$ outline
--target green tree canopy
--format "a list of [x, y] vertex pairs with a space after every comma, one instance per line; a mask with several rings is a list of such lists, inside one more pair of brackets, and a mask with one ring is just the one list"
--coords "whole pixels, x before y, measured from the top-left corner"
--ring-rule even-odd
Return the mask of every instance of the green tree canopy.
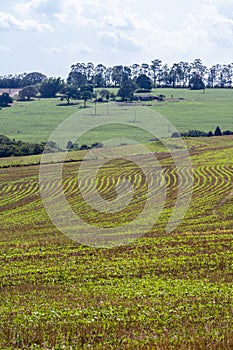
[[46, 98], [51, 98], [56, 97], [56, 94], [61, 90], [64, 85], [64, 83], [61, 79], [60, 77], [56, 78], [54, 77], [50, 77], [50, 78], [42, 82], [40, 86], [39, 87], [39, 91], [41, 95], [41, 97]]
[[94, 89], [92, 84], [84, 84], [86, 85], [82, 85], [80, 88], [81, 99], [85, 100], [84, 101], [84, 108], [86, 108], [86, 104], [87, 100], [89, 100], [93, 98], [94, 94]]
[[150, 78], [144, 74], [142, 74], [136, 79], [136, 83], [141, 89], [150, 90], [152, 89], [152, 82]]
[[92, 99], [93, 95], [94, 94], [90, 91], [85, 90], [87, 91], [82, 91], [81, 93], [81, 97], [84, 101], [84, 108], [86, 108], [86, 104], [87, 100], [88, 100]]
[[75, 86], [67, 84], [62, 88], [60, 92], [61, 94], [61, 99], [66, 99], [68, 105], [69, 103], [70, 105], [70, 99], [79, 99], [80, 97], [80, 92]]
[[22, 101], [29, 100], [33, 97], [37, 97], [36, 96], [38, 92], [38, 90], [33, 86], [28, 86], [26, 87], [25, 87], [21, 90], [19, 92], [19, 99]]
[[41, 83], [48, 78], [43, 74], [39, 72], [30, 72], [32, 73], [27, 73], [23, 78], [23, 85], [25, 86], [29, 86]]
[[203, 81], [199, 74], [195, 74], [190, 80], [189, 85], [191, 90], [200, 90], [205, 88], [204, 82]]
[[9, 104], [13, 102], [12, 98], [8, 95], [10, 94], [5, 92], [4, 93], [3, 92], [1, 96], [0, 94], [0, 107], [8, 107]]
[[137, 84], [131, 80], [129, 79], [130, 80], [125, 80], [122, 84], [119, 90], [118, 91], [117, 95], [122, 98], [123, 101], [131, 100], [133, 99], [133, 95], [135, 91], [137, 88]]

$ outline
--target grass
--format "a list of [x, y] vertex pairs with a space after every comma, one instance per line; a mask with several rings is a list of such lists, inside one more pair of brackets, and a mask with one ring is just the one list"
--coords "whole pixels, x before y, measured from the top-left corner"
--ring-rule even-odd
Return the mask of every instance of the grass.
[[167, 101], [164, 103], [157, 103], [153, 108], [164, 116], [177, 128], [180, 133], [192, 129], [196, 129], [207, 132], [209, 131], [213, 132], [218, 124], [222, 130], [232, 129], [232, 120], [233, 116], [232, 112], [233, 108], [233, 89], [206, 89], [205, 95], [200, 91], [194, 91], [183, 89], [159, 89], [158, 92], [164, 94], [168, 99], [172, 94], [173, 99], [184, 98], [184, 100], [175, 100]]
[[[192, 91], [185, 89], [155, 89], [152, 94], [165, 94], [169, 100], [162, 102], [143, 103], [162, 115], [166, 118], [177, 128], [179, 132], [187, 131], [190, 129], [198, 129], [204, 131], [214, 131], [218, 124], [222, 130], [232, 129], [232, 112], [233, 108], [232, 89], [207, 89], [205, 94], [200, 91]], [[31, 102], [15, 102], [11, 108], [2, 109], [0, 112], [0, 134], [19, 140], [30, 142], [45, 142], [56, 127], [63, 121], [71, 115], [79, 111], [82, 104], [67, 107], [57, 106], [59, 99], [42, 99]], [[91, 133], [83, 139], [83, 143], [92, 143], [100, 141], [101, 136], [109, 135], [109, 129], [100, 129]], [[90, 114], [94, 115], [94, 104], [89, 102], [90, 110]], [[97, 105], [97, 114], [99, 109], [107, 109], [107, 106], [103, 106]], [[115, 135], [114, 131], [111, 127], [110, 137]], [[117, 118], [117, 114], [113, 114], [114, 119]], [[127, 135], [127, 130], [125, 130], [123, 135]], [[147, 143], [148, 137], [143, 139]], [[177, 100], [182, 97], [184, 100]]]
[[[0, 285], [0, 349], [159, 349], [198, 349], [202, 350], [233, 349], [232, 323], [233, 315], [233, 232], [232, 200], [233, 160], [232, 136], [224, 137], [186, 139], [193, 165], [194, 183], [192, 200], [185, 217], [173, 233], [167, 235], [165, 228], [176, 200], [177, 178], [173, 162], [166, 151], [158, 155], [160, 163], [164, 169], [168, 192], [164, 209], [158, 221], [148, 233], [131, 244], [110, 249], [89, 247], [75, 243], [59, 232], [51, 222], [42, 204], [38, 182], [39, 165], [2, 168], [0, 172], [0, 218], [1, 222], [0, 241], [1, 256]], [[123, 167], [117, 160], [99, 171], [97, 185], [103, 197], [110, 199], [114, 196], [114, 187], [111, 182], [112, 174], [117, 177], [123, 172], [131, 177], [139, 196], [143, 199], [143, 176], [131, 162], [125, 162]], [[63, 170], [63, 185], [66, 197], [74, 211], [90, 222], [97, 219], [95, 211], [86, 208], [77, 186], [77, 174], [79, 162], [65, 163]], [[130, 220], [140, 207], [133, 201], [121, 215], [125, 222]], [[33, 158], [25, 158], [3, 160], [6, 167], [12, 161], [20, 164], [38, 161]], [[96, 167], [95, 159], [86, 163], [90, 174]], [[119, 216], [111, 214], [110, 221], [114, 224], [119, 224]], [[83, 178], [82, 188], [88, 190], [89, 182]], [[150, 168], [150, 160], [141, 155], [145, 164]], [[78, 152], [68, 156], [78, 159], [82, 153]], [[55, 181], [49, 185], [56, 189]], [[101, 219], [107, 222], [109, 218], [105, 216]]]
[[43, 100], [38, 100], [30, 102], [15, 102], [10, 108], [2, 109], [0, 114], [1, 122], [0, 133], [9, 137], [28, 142], [35, 142], [39, 143], [47, 140], [51, 132], [66, 118], [75, 111], [77, 111], [77, 106], [63, 107], [56, 106], [60, 101], [57, 99], [45, 99]]

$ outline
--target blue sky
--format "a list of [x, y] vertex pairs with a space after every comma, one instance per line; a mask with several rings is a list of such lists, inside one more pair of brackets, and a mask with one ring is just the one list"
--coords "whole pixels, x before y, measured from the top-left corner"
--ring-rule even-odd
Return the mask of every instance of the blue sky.
[[0, 57], [1, 63], [0, 74], [17, 73], [36, 71], [42, 72], [49, 76], [59, 76], [66, 77], [72, 64], [79, 62], [92, 62], [96, 64], [101, 63], [107, 66], [118, 64], [149, 63], [154, 59], [158, 58], [169, 64], [183, 60], [191, 62], [196, 58], [201, 58], [205, 64], [209, 66], [218, 63], [233, 63], [233, 0], [179, 0], [175, 1], [167, 0], [36, 0], [1, 0], [0, 7]]

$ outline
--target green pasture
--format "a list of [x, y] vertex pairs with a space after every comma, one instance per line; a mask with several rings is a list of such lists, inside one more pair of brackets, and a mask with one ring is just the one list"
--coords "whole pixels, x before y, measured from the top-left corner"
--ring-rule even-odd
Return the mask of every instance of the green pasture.
[[0, 133], [14, 139], [30, 142], [46, 142], [52, 131], [66, 118], [75, 111], [77, 111], [77, 107], [70, 106], [69, 108], [57, 106], [59, 99], [46, 99], [42, 100], [37, 100], [30, 102], [15, 102], [11, 107], [0, 110], [0, 116], [1, 120], [0, 127]]
[[[160, 103], [156, 103], [153, 107], [156, 111], [160, 113], [165, 117], [177, 128], [179, 132], [182, 132], [193, 129], [197, 129], [205, 132], [212, 131], [219, 125], [222, 130], [233, 129], [233, 89], [206, 89], [204, 95], [202, 91], [193, 91], [186, 89], [156, 89], [156, 94], [160, 93], [165, 95], [167, 98], [171, 98], [171, 100]], [[184, 100], [176, 100], [180, 98], [184, 98]]]
[[[222, 130], [233, 129], [233, 89], [206, 89], [205, 95], [200, 91], [191, 91], [187, 89], [154, 89], [152, 93], [156, 95], [163, 94], [166, 96], [167, 100], [163, 102], [146, 102], [141, 104], [159, 113], [165, 118], [180, 132], [196, 129], [203, 131], [214, 131], [218, 124]], [[58, 106], [60, 99], [41, 99], [30, 102], [15, 102], [12, 107], [0, 110], [0, 133], [14, 139], [30, 142], [38, 142], [47, 141], [52, 132], [67, 118], [75, 113], [81, 113], [77, 118], [77, 124], [83, 123], [83, 120], [78, 117], [84, 114], [89, 114], [91, 118], [95, 118], [97, 113], [108, 113], [110, 118], [105, 121], [111, 123], [112, 119], [117, 120], [118, 114], [110, 109], [107, 104], [97, 104], [95, 111], [94, 103], [88, 102], [88, 112], [80, 108], [84, 105], [81, 101], [78, 105], [68, 106]], [[110, 125], [100, 129], [93, 130], [79, 142], [89, 144], [100, 142], [102, 138], [115, 138], [119, 133], [123, 137], [129, 136], [127, 126], [123, 126]], [[143, 114], [137, 115], [133, 118], [134, 126], [138, 127], [143, 119]], [[144, 135], [140, 137], [140, 142], [148, 142], [151, 137], [150, 135]], [[168, 127], [164, 136], [170, 136], [171, 131]], [[137, 135], [137, 128], [134, 129]], [[151, 124], [155, 123], [152, 120]]]

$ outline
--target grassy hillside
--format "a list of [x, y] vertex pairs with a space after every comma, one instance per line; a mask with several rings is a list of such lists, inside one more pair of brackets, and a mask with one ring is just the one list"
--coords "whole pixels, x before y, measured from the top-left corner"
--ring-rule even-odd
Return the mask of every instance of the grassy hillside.
[[[166, 117], [178, 130], [180, 132], [186, 131], [190, 129], [197, 129], [208, 132], [209, 130], [213, 131], [218, 124], [222, 130], [233, 129], [233, 89], [206, 89], [205, 95], [200, 91], [194, 91], [183, 89], [159, 89], [156, 91], [163, 94], [168, 98], [173, 96], [173, 100], [162, 103], [157, 103], [154, 109]], [[175, 100], [178, 98], [184, 98], [184, 100]]]
[[[193, 165], [194, 183], [192, 200], [185, 217], [175, 231], [169, 234], [164, 231], [176, 200], [177, 184], [176, 168], [166, 151], [159, 158], [164, 171], [167, 185], [167, 196], [165, 206], [160, 217], [148, 234], [136, 240], [132, 244], [110, 249], [89, 247], [74, 243], [56, 229], [46, 213], [41, 200], [38, 179], [39, 169], [38, 165], [4, 168], [0, 169], [0, 218], [1, 222], [0, 239], [1, 252], [0, 287], [0, 349], [169, 349], [211, 349], [233, 349], [232, 327], [233, 311], [233, 215], [232, 189], [233, 173], [233, 137], [187, 139]], [[112, 175], [119, 177], [122, 171], [132, 177], [137, 190], [137, 196], [143, 200], [144, 192], [140, 190], [143, 179], [132, 163], [120, 164], [117, 160], [99, 172], [97, 186], [104, 197], [110, 199], [114, 194], [114, 188], [110, 180]], [[85, 220], [91, 222], [96, 214], [85, 206], [77, 185], [77, 173], [79, 162], [65, 164], [63, 171], [63, 184], [66, 197], [74, 211]], [[127, 223], [140, 209], [136, 201], [132, 202], [122, 216]], [[95, 167], [95, 160], [90, 160], [86, 166], [92, 172]], [[119, 225], [119, 217], [111, 215], [111, 223]], [[151, 164], [145, 156], [141, 156], [150, 170]], [[88, 181], [83, 180], [82, 187], [88, 191]], [[27, 162], [26, 158], [17, 158], [19, 163]], [[6, 167], [12, 160], [1, 160]], [[76, 153], [72, 156], [78, 158], [81, 153]], [[33, 164], [38, 159], [30, 158]], [[53, 194], [56, 201], [57, 195], [56, 190]], [[55, 189], [55, 183], [48, 185]], [[151, 216], [155, 215], [152, 207]], [[109, 218], [105, 217], [106, 225]]]
[[[191, 129], [198, 129], [204, 131], [214, 131], [218, 124], [222, 130], [232, 129], [233, 89], [207, 89], [205, 94], [200, 91], [192, 91], [184, 89], [155, 89], [152, 94], [165, 94], [168, 100], [161, 102], [143, 103], [147, 106], [160, 113], [166, 118], [181, 132]], [[9, 137], [24, 141], [38, 143], [46, 141], [54, 129], [64, 120], [69, 116], [80, 110], [81, 102], [80, 105], [66, 107], [58, 106], [59, 99], [41, 99], [41, 100], [30, 102], [17, 102], [10, 108], [0, 110], [0, 133]], [[83, 143], [90, 143], [99, 142], [99, 132], [97, 131], [83, 139]], [[90, 113], [94, 115], [94, 103], [89, 103], [90, 108]], [[109, 130], [101, 130], [101, 134], [109, 132]], [[99, 108], [105, 108], [97, 105], [97, 113]], [[124, 133], [127, 134], [127, 129]]]

